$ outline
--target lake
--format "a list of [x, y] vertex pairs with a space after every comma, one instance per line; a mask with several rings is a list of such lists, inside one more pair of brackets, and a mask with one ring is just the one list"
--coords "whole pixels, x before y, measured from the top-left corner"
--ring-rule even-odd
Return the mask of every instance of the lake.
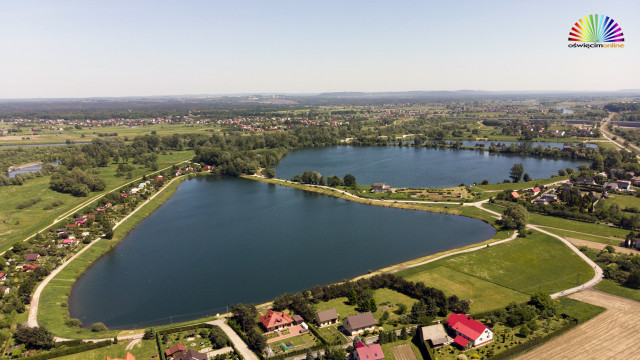
[[327, 196], [245, 179], [208, 176], [184, 181], [171, 198], [130, 232], [122, 242], [100, 259], [82, 275], [73, 288], [69, 303], [70, 316], [82, 320], [85, 326], [101, 321], [111, 328], [138, 328], [189, 320], [226, 311], [226, 306], [238, 303], [259, 303], [268, 301], [285, 292], [293, 292], [354, 277], [381, 268], [408, 260], [486, 240], [495, 234], [495, 228], [479, 220], [458, 216], [364, 205]]
[[334, 146], [334, 147], [313, 148], [293, 151], [283, 158], [276, 167], [276, 177], [288, 179], [307, 170], [317, 171], [326, 177], [333, 174], [341, 177], [349, 173], [355, 176], [358, 183], [368, 185], [377, 182], [381, 182], [399, 187], [446, 187], [457, 186], [461, 183], [469, 185], [486, 179], [491, 183], [497, 183], [509, 178], [509, 172], [514, 163], [523, 163], [525, 171], [534, 179], [547, 178], [568, 167], [575, 168], [585, 161], [562, 160], [538, 158], [505, 154], [491, 154], [487, 151], [444, 149], [435, 149], [391, 146], [377, 147]]

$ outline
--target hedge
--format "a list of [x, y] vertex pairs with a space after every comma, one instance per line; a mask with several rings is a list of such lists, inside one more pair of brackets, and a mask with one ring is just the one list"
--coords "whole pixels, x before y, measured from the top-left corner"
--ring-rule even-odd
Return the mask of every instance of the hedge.
[[268, 357], [269, 360], [281, 360], [298, 355], [305, 354], [306, 354], [308, 350], [315, 351], [320, 350], [326, 348], [326, 345], [315, 345], [315, 346], [308, 348], [304, 348], [296, 350], [285, 352], [285, 353]]
[[92, 343], [84, 343], [81, 345], [60, 350], [56, 350], [41, 354], [29, 357], [30, 360], [42, 360], [49, 359], [78, 353], [92, 350], [108, 346], [112, 344], [112, 340], [104, 340], [104, 341]]
[[528, 351], [553, 339], [560, 336], [569, 331], [578, 325], [577, 319], [573, 318], [569, 318], [569, 324], [565, 325], [560, 329], [552, 333], [546, 335], [542, 337], [537, 337], [530, 340], [522, 344], [517, 345], [502, 352], [490, 358], [490, 360], [497, 360], [510, 359], [516, 356]]

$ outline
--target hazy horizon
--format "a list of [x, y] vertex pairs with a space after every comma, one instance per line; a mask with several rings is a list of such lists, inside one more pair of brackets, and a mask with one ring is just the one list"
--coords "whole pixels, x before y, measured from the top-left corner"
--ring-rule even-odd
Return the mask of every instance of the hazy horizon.
[[[312, 94], [337, 92], [474, 91], [523, 92], [586, 92], [634, 90], [640, 86], [640, 51], [635, 44], [640, 35], [640, 3], [629, 1], [562, 3], [546, 0], [530, 3], [504, 1], [443, 3], [439, 2], [328, 1], [320, 3], [289, 1], [266, 2], [252, 1], [186, 1], [178, 3], [165, 1], [109, 2], [66, 0], [54, 2], [35, 0], [0, 3], [0, 10], [5, 16], [0, 25], [0, 47], [5, 52], [0, 69], [0, 99], [37, 99], [181, 96], [220, 96], [238, 94]], [[569, 30], [579, 18], [595, 13], [611, 16], [625, 33], [624, 49], [599, 49], [567, 48]]]

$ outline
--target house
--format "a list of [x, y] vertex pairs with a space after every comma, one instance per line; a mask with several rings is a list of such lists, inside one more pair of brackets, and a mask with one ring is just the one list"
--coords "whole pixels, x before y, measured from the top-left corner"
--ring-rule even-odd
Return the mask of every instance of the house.
[[557, 195], [553, 194], [546, 193], [548, 194], [542, 194], [544, 195], [540, 196], [540, 199], [546, 200], [548, 202], [552, 202], [556, 200], [557, 200]]
[[207, 354], [204, 354], [191, 349], [188, 349], [190, 350], [179, 352], [173, 355], [174, 360], [208, 360], [208, 358]]
[[73, 224], [69, 224], [67, 225], [67, 229], [69, 229], [76, 228], [77, 226], [75, 223]]
[[123, 359], [113, 359], [108, 356], [107, 355], [106, 360], [136, 360], [135, 357], [130, 353], [128, 351]]
[[636, 239], [635, 246], [636, 250], [640, 250], [640, 239]]
[[540, 197], [533, 200], [532, 203], [536, 205], [547, 205], [549, 202], [547, 200]]
[[67, 231], [67, 229], [57, 229], [56, 232], [58, 234], [62, 233], [66, 233]]
[[343, 327], [346, 333], [352, 336], [362, 333], [366, 331], [372, 331], [375, 329], [376, 321], [371, 312], [366, 312], [346, 317], [343, 321]]
[[590, 178], [578, 177], [576, 182], [577, 182], [578, 185], [597, 185], [597, 182], [594, 180], [596, 179]]
[[84, 224], [86, 223], [86, 219], [84, 218], [76, 218], [75, 221], [76, 224]]
[[382, 193], [380, 192], [385, 192], [390, 190], [390, 186], [387, 185], [383, 183], [373, 183], [371, 187], [371, 192]]
[[7, 279], [7, 277], [5, 273], [0, 273], [0, 281], [3, 281]]
[[299, 315], [293, 315], [292, 318], [295, 324], [298, 325], [303, 323], [304, 321], [304, 319]]
[[640, 176], [635, 176], [631, 178], [631, 183], [634, 185], [640, 185]]
[[537, 195], [542, 190], [538, 187], [534, 187], [534, 188], [528, 190], [528, 195], [533, 196]]
[[267, 332], [272, 331], [293, 325], [294, 320], [287, 314], [271, 310], [268, 310], [266, 314], [260, 317], [260, 321]]
[[34, 261], [38, 261], [39, 257], [39, 254], [35, 253], [30, 253], [25, 256], [25, 261], [30, 262]]
[[607, 190], [618, 190], [618, 183], [616, 182], [605, 182], [603, 186], [604, 189]]
[[384, 354], [380, 344], [375, 344], [367, 345], [360, 341], [355, 344], [354, 358], [357, 360], [377, 360], [384, 359]]
[[179, 343], [165, 350], [165, 353], [166, 357], [173, 357], [174, 354], [184, 351], [186, 351], [186, 349], [184, 345], [180, 343]]
[[205, 165], [204, 168], [204, 170], [212, 170], [214, 167], [211, 165]]
[[335, 309], [327, 309], [329, 310], [319, 311], [315, 316], [315, 320], [319, 327], [322, 327], [336, 324], [338, 321], [338, 315]]
[[450, 329], [455, 332], [456, 336], [453, 342], [465, 349], [469, 345], [475, 347], [483, 345], [492, 341], [493, 339], [493, 332], [485, 325], [475, 320], [470, 318], [463, 314], [453, 313], [447, 318], [447, 322]]
[[437, 325], [425, 326], [420, 329], [423, 344], [430, 343], [431, 347], [439, 347], [448, 344], [452, 341], [448, 336], [442, 324], [435, 324]]
[[0, 289], [0, 293], [1, 292], [5, 295], [9, 293], [10, 292], [10, 288], [6, 286], [2, 286]]
[[514, 191], [510, 193], [511, 198], [515, 200], [517, 200], [521, 197], [520, 196], [516, 191]]
[[623, 180], [619, 180], [616, 182], [619, 190], [622, 191], [631, 191], [631, 182], [629, 181]]
[[64, 246], [68, 246], [77, 244], [77, 241], [74, 239], [65, 239], [62, 241], [62, 245]]
[[163, 176], [157, 176], [156, 180], [159, 181], [160, 181], [164, 180]]
[[[23, 264], [21, 270], [24, 272], [29, 272], [34, 270], [38, 268], [40, 266], [37, 264]], [[15, 268], [18, 269], [18, 267]]]

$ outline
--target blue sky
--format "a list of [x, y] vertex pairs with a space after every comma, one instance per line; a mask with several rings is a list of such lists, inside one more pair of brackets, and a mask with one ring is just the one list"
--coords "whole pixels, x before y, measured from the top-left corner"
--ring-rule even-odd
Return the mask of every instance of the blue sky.
[[[36, 1], [23, 0], [0, 2], [0, 98], [69, 97], [252, 93], [309, 93], [335, 91], [473, 90], [611, 90], [640, 88], [640, 2], [634, 1], [449, 1], [207, 1], [203, 0], [163, 1]], [[569, 49], [567, 39], [570, 28], [579, 18], [595, 13], [608, 15], [617, 21], [625, 34], [625, 49]]]

